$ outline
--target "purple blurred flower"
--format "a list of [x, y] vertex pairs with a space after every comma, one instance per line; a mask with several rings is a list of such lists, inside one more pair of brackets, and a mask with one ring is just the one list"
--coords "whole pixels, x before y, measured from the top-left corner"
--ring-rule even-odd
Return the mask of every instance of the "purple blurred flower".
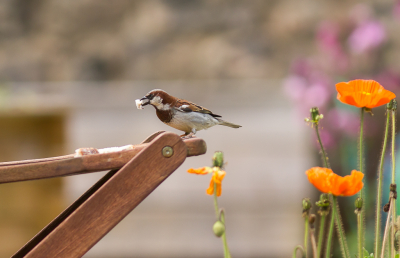
[[326, 64], [331, 64], [335, 68], [340, 71], [344, 71], [348, 66], [348, 59], [344, 51], [340, 42], [340, 27], [335, 23], [326, 21], [321, 23], [318, 29], [316, 37], [317, 43], [319, 47], [327, 56], [330, 60], [323, 62]]
[[385, 87], [385, 89], [392, 91], [398, 91], [400, 84], [400, 76], [396, 73], [392, 71], [388, 70], [384, 71], [383, 71], [374, 77], [375, 80], [381, 82], [379, 83]]
[[370, 20], [362, 23], [355, 28], [349, 37], [348, 41], [351, 51], [357, 54], [361, 54], [369, 51], [374, 49], [378, 47], [385, 42], [386, 38], [386, 33], [384, 28], [382, 24], [377, 21]]
[[332, 22], [326, 21], [321, 23], [318, 29], [316, 37], [318, 45], [322, 48], [321, 49], [327, 52], [337, 52], [341, 51], [340, 41], [339, 40], [339, 26]]
[[311, 85], [306, 89], [305, 94], [304, 104], [310, 107], [318, 107], [320, 108], [326, 105], [330, 98], [330, 93], [328, 89], [323, 84], [319, 83], [315, 83]]
[[311, 81], [304, 78], [300, 76], [294, 75], [290, 75], [283, 83], [285, 93], [300, 106], [304, 106], [307, 111], [310, 108], [315, 106], [320, 108], [326, 105], [329, 100], [331, 96], [331, 92], [328, 85], [322, 80], [315, 80]]
[[351, 136], [355, 136], [358, 134], [359, 128], [359, 118], [357, 114], [343, 110], [341, 110], [336, 108], [329, 111], [326, 116], [326, 120], [329, 125], [329, 127], [335, 130], [339, 131], [343, 131], [347, 134]]
[[400, 20], [400, 1], [397, 1], [395, 5], [394, 6], [393, 11], [393, 15], [396, 19]]
[[302, 101], [307, 87], [307, 80], [300, 76], [294, 75], [290, 76], [284, 80], [283, 85], [285, 93], [293, 100], [297, 102]]
[[[323, 129], [323, 126], [322, 129], [319, 131], [320, 133], [321, 140], [325, 149], [330, 149], [336, 147], [336, 142], [334, 136], [328, 131]], [[315, 142], [314, 140], [315, 147], [319, 149], [320, 147], [317, 137], [314, 134]]]
[[312, 67], [309, 60], [301, 58], [302, 59], [297, 59], [292, 62], [291, 67], [291, 73], [305, 78], [309, 78], [308, 77], [312, 70]]

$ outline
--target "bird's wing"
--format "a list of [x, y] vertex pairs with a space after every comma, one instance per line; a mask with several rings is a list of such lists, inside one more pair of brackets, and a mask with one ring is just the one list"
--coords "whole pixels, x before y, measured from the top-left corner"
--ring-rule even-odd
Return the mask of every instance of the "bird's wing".
[[214, 117], [221, 117], [220, 115], [214, 114], [209, 110], [205, 108], [191, 102], [184, 100], [177, 100], [176, 104], [175, 105], [176, 109], [182, 112], [196, 112], [201, 113], [208, 114]]

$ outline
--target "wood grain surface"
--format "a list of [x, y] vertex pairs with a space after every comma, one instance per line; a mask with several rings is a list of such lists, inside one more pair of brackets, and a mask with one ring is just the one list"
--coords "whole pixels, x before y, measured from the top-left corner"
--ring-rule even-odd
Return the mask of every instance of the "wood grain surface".
[[[150, 144], [152, 144], [145, 139], [146, 143], [139, 144], [134, 146], [134, 149], [102, 154], [95, 154], [76, 157], [72, 154], [63, 156], [49, 158], [0, 163], [0, 183], [4, 183], [31, 180], [56, 177], [73, 175], [96, 172], [121, 168], [123, 166], [136, 155]], [[187, 151], [187, 156], [195, 156], [205, 154], [207, 149], [204, 140], [197, 138], [193, 138], [189, 139], [185, 139], [184, 141]], [[152, 136], [154, 135], [159, 136], [164, 132], [157, 132], [147, 139], [153, 140]]]
[[[85, 200], [53, 230], [46, 235], [43, 240], [22, 252], [17, 253], [14, 258], [20, 257], [33, 258], [70, 258], [81, 257], [106, 234], [153, 191], [164, 180], [183, 163], [187, 155], [187, 147], [180, 137], [172, 133], [163, 133], [155, 138], [149, 145], [145, 147], [132, 159], [127, 164], [104, 180], [104, 184], [99, 185], [98, 189], [94, 189], [94, 193]], [[167, 158], [162, 155], [162, 147], [169, 146], [173, 148], [174, 153], [171, 157]]]

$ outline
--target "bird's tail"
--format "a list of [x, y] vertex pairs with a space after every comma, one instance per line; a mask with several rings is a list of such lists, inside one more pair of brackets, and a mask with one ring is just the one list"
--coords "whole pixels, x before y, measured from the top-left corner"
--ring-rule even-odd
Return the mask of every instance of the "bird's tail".
[[222, 120], [223, 119], [218, 119], [220, 123], [218, 124], [220, 125], [227, 126], [233, 128], [239, 128], [243, 126], [235, 124]]

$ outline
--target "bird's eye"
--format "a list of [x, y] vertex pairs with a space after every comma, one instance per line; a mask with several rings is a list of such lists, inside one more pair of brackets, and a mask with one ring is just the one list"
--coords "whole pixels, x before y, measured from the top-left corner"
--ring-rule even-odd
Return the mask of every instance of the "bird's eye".
[[145, 97], [148, 98], [150, 100], [151, 100], [155, 97], [154, 96], [153, 94], [149, 94]]

